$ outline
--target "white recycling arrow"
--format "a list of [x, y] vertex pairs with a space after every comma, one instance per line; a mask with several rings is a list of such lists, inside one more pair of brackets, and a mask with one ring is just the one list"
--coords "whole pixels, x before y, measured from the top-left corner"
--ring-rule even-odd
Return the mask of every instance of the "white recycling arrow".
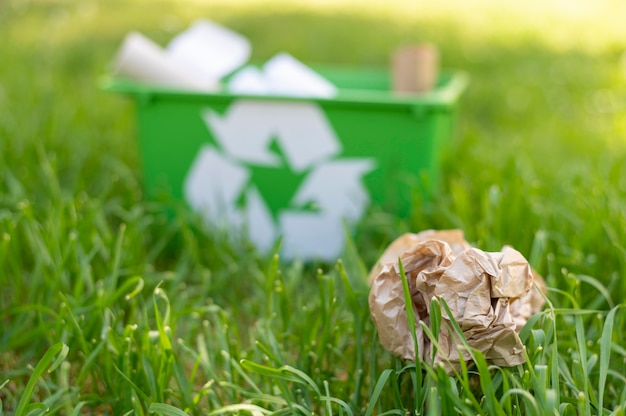
[[361, 218], [369, 202], [369, 195], [361, 181], [362, 176], [376, 167], [372, 159], [339, 159], [319, 164], [306, 178], [298, 190], [292, 201], [292, 205], [301, 206], [312, 202], [322, 210], [351, 222], [355, 221]]
[[276, 239], [276, 234], [275, 225], [270, 211], [266, 203], [263, 199], [257, 188], [251, 187], [246, 191], [245, 222], [244, 226], [247, 227], [248, 235], [251, 240], [261, 252], [267, 253], [271, 250]]
[[282, 248], [282, 256], [287, 259], [301, 258], [310, 259], [316, 259], [324, 261], [334, 261], [341, 253], [345, 239], [343, 226], [341, 217], [330, 213], [320, 212], [287, 211], [280, 214], [279, 219], [280, 228], [283, 235]]
[[[220, 225], [228, 224], [234, 229], [243, 230], [261, 252], [268, 253], [279, 236], [283, 235], [282, 256], [287, 259], [301, 258], [334, 261], [341, 253], [345, 239], [343, 221], [354, 223], [362, 217], [369, 203], [369, 195], [361, 180], [363, 176], [375, 168], [375, 159], [361, 158], [336, 159], [341, 152], [340, 143], [320, 108], [313, 103], [240, 100], [232, 104], [224, 115], [209, 109], [202, 114], [204, 121], [213, 134], [220, 149], [207, 144], [201, 148], [185, 179], [184, 193], [192, 208], [200, 212], [210, 223]], [[276, 222], [265, 200], [252, 180], [248, 165], [279, 166], [283, 163], [279, 155], [272, 153], [270, 146], [273, 140], [277, 142], [290, 169], [298, 173], [306, 173], [306, 177], [290, 201], [291, 208], [285, 207], [278, 212]], [[310, 204], [318, 209], [312, 210], [302, 209]], [[240, 209], [237, 203], [243, 196], [244, 204]]]
[[235, 225], [241, 222], [240, 214], [232, 210], [250, 178], [250, 174], [247, 169], [230, 160], [211, 146], [203, 146], [200, 150], [190, 169], [184, 184], [184, 194], [192, 208], [202, 213], [205, 218], [210, 219], [215, 223], [225, 222]]
[[273, 102], [250, 100], [239, 100], [231, 105], [224, 117], [211, 109], [203, 113], [203, 119], [222, 148], [232, 157], [245, 163], [269, 166], [279, 166], [280, 160], [268, 147], [274, 138], [280, 145], [291, 168], [296, 172], [301, 172], [319, 162], [337, 154], [341, 151], [340, 145], [320, 109], [311, 103], [289, 102]]
[[[191, 206], [201, 214], [214, 225], [220, 225], [227, 224], [236, 229], [245, 228], [249, 237], [261, 251], [266, 252], [271, 249], [276, 239], [276, 232], [274, 223], [269, 209], [256, 187], [245, 188], [250, 178], [249, 170], [234, 162], [211, 146], [203, 146], [199, 152], [188, 174], [184, 189], [185, 195]], [[237, 208], [237, 201], [245, 191], [245, 207], [241, 209]]]

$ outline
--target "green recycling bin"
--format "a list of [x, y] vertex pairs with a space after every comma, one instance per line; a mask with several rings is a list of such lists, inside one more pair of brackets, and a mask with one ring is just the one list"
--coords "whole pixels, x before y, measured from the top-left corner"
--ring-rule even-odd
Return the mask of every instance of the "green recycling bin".
[[408, 215], [415, 191], [428, 195], [436, 186], [440, 173], [440, 152], [452, 135], [456, 104], [467, 83], [467, 76], [461, 72], [442, 73], [433, 91], [417, 95], [400, 95], [390, 91], [390, 74], [383, 70], [360, 70], [340, 68], [315, 68], [317, 72], [338, 87], [338, 95], [329, 99], [242, 95], [180, 91], [114, 79], [107, 80], [105, 90], [135, 97], [137, 109], [139, 141], [144, 177], [144, 186], [149, 199], [165, 193], [185, 201], [213, 226], [226, 226], [233, 232], [243, 232], [262, 253], [273, 249], [278, 238], [282, 238], [281, 256], [286, 259], [334, 261], [342, 252], [345, 240], [345, 224], [354, 225], [362, 218], [370, 205], [375, 205], [399, 216]]

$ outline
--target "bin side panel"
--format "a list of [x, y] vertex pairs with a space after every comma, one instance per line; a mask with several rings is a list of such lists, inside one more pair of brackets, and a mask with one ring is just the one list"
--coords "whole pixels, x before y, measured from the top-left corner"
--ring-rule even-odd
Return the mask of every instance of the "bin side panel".
[[[417, 111], [413, 108], [393, 106], [358, 107], [328, 105], [322, 105], [322, 109], [341, 144], [341, 152], [336, 156], [345, 159], [371, 159], [376, 167], [363, 176], [363, 182], [367, 189], [372, 203], [400, 216], [407, 216], [410, 212], [413, 197], [416, 191], [426, 198], [438, 184], [440, 155], [451, 131], [452, 113], [445, 111]], [[149, 196], [170, 195], [177, 199], [184, 199], [183, 185], [191, 164], [202, 146], [208, 144], [219, 147], [211, 130], [201, 116], [208, 109], [220, 114], [226, 113], [233, 101], [193, 101], [162, 99], [157, 98], [138, 104], [138, 112], [140, 145], [142, 156], [145, 189]], [[251, 167], [254, 178], [273, 189], [274, 198], [269, 195], [268, 202], [274, 213], [287, 203], [294, 190], [303, 181], [303, 174], [292, 173], [288, 176], [283, 172]]]
[[144, 177], [144, 186], [147, 194], [152, 197], [163, 195], [169, 195], [180, 200], [184, 199], [182, 183], [183, 184], [191, 164], [203, 144], [215, 142], [202, 118], [202, 108], [209, 106], [219, 112], [223, 112], [229, 103], [227, 102], [212, 103], [205, 106], [196, 101], [170, 100], [162, 100], [157, 98], [145, 103], [138, 103], [138, 117], [139, 135]]
[[364, 177], [364, 182], [369, 191], [372, 203], [400, 216], [409, 215], [414, 192], [419, 192], [426, 198], [433, 189], [439, 164], [438, 150], [444, 138], [439, 136], [447, 130], [442, 128], [447, 121], [443, 118], [435, 118], [426, 113], [416, 116], [411, 108], [390, 107], [366, 109], [331, 108], [327, 111], [327, 115], [342, 141], [344, 147], [342, 157], [374, 158], [377, 167]]

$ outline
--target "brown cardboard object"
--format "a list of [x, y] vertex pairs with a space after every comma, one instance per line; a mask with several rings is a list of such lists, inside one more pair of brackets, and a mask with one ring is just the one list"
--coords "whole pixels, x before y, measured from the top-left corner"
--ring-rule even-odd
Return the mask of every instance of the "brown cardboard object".
[[[392, 353], [404, 359], [413, 360], [417, 358], [428, 360], [432, 355], [432, 344], [418, 323], [416, 330], [417, 355], [408, 325], [401, 277], [399, 272], [398, 257], [402, 263], [407, 277], [415, 318], [430, 326], [430, 305], [433, 299], [445, 300], [470, 346], [481, 351], [489, 362], [501, 366], [513, 366], [524, 362], [523, 346], [517, 334], [530, 317], [542, 309], [544, 298], [539, 290], [545, 290], [545, 284], [540, 276], [534, 272], [524, 257], [511, 247], [505, 246], [501, 252], [490, 253], [471, 247], [463, 238], [461, 230], [434, 231], [430, 230], [416, 234], [405, 234], [392, 243], [374, 267], [370, 276], [371, 286], [369, 300], [371, 314], [378, 331], [381, 344]], [[434, 364], [443, 364], [449, 373], [459, 368], [461, 357], [467, 362], [472, 361], [469, 352], [456, 348], [460, 343], [451, 327], [449, 317], [442, 308], [443, 322], [438, 340], [440, 348], [435, 356]]]
[[400, 93], [422, 93], [433, 89], [437, 81], [439, 69], [439, 54], [437, 49], [434, 45], [428, 44], [420, 44], [400, 48], [394, 51], [392, 58], [392, 91]]

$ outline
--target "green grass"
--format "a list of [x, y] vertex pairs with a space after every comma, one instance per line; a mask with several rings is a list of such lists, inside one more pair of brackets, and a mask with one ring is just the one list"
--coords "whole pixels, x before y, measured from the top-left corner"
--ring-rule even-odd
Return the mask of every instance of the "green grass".
[[[253, 1], [205, 5], [200, 2], [9, 1], [0, 2], [0, 359], [0, 414], [190, 414], [313, 414], [334, 415], [413, 414], [624, 415], [626, 405], [626, 321], [624, 313], [626, 290], [626, 37], [621, 19], [625, 7], [615, 2], [563, 11], [553, 2], [501, 6], [499, 2], [481, 0], [476, 8], [451, 0], [421, 8], [403, 0], [384, 7], [371, 2]], [[390, 49], [401, 43], [429, 40], [440, 45], [444, 67], [466, 69], [472, 82], [462, 102], [455, 144], [446, 154], [442, 190], [430, 204], [417, 204], [409, 219], [400, 219], [372, 210], [339, 263], [319, 265], [280, 262], [273, 256], [258, 256], [246, 242], [231, 245], [222, 233], [203, 233], [200, 220], [175, 201], [151, 202], [143, 198], [132, 102], [100, 91], [97, 86], [124, 34], [135, 28], [164, 43], [198, 16], [208, 16], [252, 38], [255, 59], [262, 60], [284, 50], [307, 62], [385, 67]], [[402, 231], [462, 227], [469, 241], [488, 251], [509, 244], [520, 250], [547, 280], [549, 304], [521, 331], [528, 363], [512, 368], [493, 368], [474, 350], [475, 365], [452, 377], [427, 363], [403, 363], [380, 348], [367, 306], [367, 271], [385, 245]]]

